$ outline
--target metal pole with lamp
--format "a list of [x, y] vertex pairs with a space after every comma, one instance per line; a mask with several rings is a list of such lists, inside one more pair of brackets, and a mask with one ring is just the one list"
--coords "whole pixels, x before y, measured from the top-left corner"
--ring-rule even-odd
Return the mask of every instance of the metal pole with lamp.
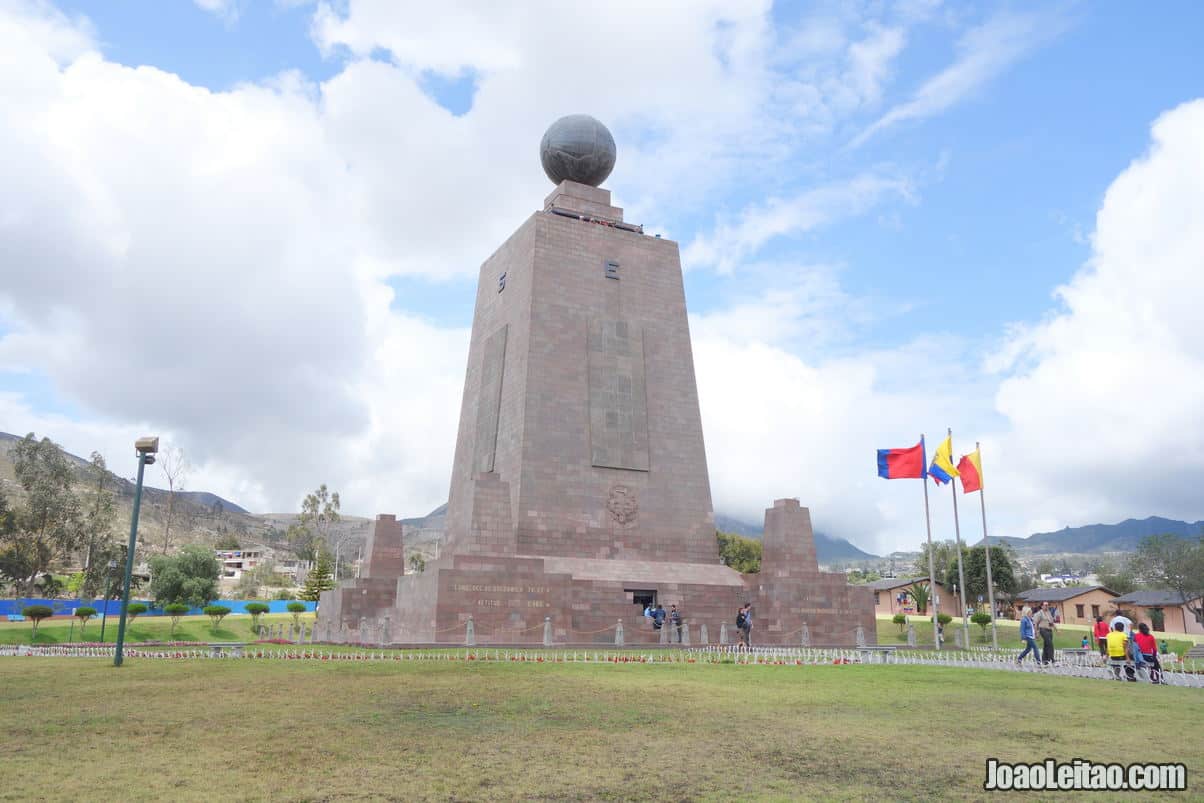
[[154, 464], [159, 442], [158, 437], [145, 437], [137, 439], [135, 446], [139, 461], [131, 521], [131, 525], [124, 574], [122, 599], [113, 666], [118, 667], [122, 665], [123, 657], [123, 649], [132, 572], [135, 553], [138, 521], [145, 465]]
[[112, 578], [118, 563], [114, 560], [109, 560], [107, 566], [106, 583], [106, 587], [102, 609], [102, 627], [100, 637], [101, 644], [104, 642], [105, 627], [107, 618], [107, 609], [110, 598]]

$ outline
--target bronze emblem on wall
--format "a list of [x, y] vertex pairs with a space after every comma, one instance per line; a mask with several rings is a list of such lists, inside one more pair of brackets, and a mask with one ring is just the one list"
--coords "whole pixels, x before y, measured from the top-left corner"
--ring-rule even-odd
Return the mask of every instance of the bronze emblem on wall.
[[611, 488], [607, 508], [612, 518], [621, 526], [626, 526], [634, 522], [638, 514], [638, 504], [633, 490], [625, 486], [617, 485]]

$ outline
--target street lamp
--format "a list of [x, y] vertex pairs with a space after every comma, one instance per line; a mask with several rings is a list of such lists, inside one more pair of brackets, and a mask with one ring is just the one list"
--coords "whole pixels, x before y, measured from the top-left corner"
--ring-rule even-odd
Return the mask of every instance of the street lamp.
[[117, 638], [115, 648], [114, 667], [122, 666], [123, 656], [123, 648], [132, 573], [135, 554], [137, 530], [145, 465], [154, 464], [159, 442], [158, 437], [143, 437], [136, 441], [135, 446], [139, 461], [129, 538], [123, 582], [123, 590]]
[[104, 637], [108, 603], [110, 599], [111, 585], [112, 577], [118, 563], [114, 560], [109, 560], [107, 566], [106, 583], [106, 587], [102, 611], [102, 628], [100, 638], [102, 644], [104, 641]]

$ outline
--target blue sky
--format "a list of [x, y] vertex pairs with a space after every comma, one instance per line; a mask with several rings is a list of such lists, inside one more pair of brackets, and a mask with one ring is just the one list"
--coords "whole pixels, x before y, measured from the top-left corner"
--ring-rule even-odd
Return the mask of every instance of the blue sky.
[[[44, 285], [0, 291], [0, 388], [13, 429], [40, 426], [83, 454], [145, 424], [167, 431], [197, 457], [196, 482], [256, 509], [281, 508], [311, 484], [290, 445], [274, 460], [247, 461], [214, 441], [240, 442], [263, 424], [255, 415], [229, 431], [177, 411], [194, 407], [180, 397], [210, 365], [212, 385], [261, 388], [240, 402], [282, 408], [313, 395], [314, 377], [335, 377], [340, 390], [276, 434], [291, 445], [313, 420], [368, 423], [322, 424], [323, 450], [351, 432], [361, 449], [394, 453], [369, 472], [344, 455], [336, 478], [353, 504], [413, 514], [442, 501], [455, 415], [441, 412], [426, 441], [387, 423], [390, 402], [363, 388], [384, 369], [404, 375], [390, 391], [414, 417], [456, 406], [478, 264], [544, 197], [534, 146], [540, 131], [562, 112], [594, 112], [615, 131], [620, 158], [608, 185], [633, 219], [681, 243], [717, 508], [750, 519], [777, 494], [810, 499], [824, 528], [877, 551], [915, 538], [904, 491], [856, 474], [843, 487], [789, 456], [843, 441], [856, 456], [951, 426], [1000, 450], [1001, 520], [1011, 533], [1130, 515], [1204, 516], [1184, 493], [1138, 492], [1107, 505], [1089, 501], [1117, 477], [1094, 477], [1063, 499], [1037, 501], [1020, 452], [1060, 426], [1040, 413], [1041, 378], [1071, 358], [1062, 328], [1083, 324], [1088, 303], [1054, 296], [1067, 283], [1091, 283], [1084, 266], [1119, 263], [1093, 243], [1107, 191], [1152, 150], [1154, 121], [1204, 94], [1203, 6], [1182, 1], [1148, 9], [1115, 4], [803, 3], [704, 5], [689, 12], [606, 9], [589, 31], [571, 35], [572, 15], [510, 15], [468, 4], [432, 11], [367, 0], [339, 3], [175, 1], [15, 3], [10, 50], [49, 68], [27, 93], [58, 113], [42, 118], [11, 102], [12, 119], [50, 120], [27, 139], [29, 174], [10, 175], [55, 199], [69, 185], [82, 208], [0, 229], [50, 276], [133, 277], [182, 217], [195, 222], [172, 242], [195, 235], [214, 270], [156, 265], [178, 302], [164, 302], [161, 342], [128, 359], [134, 373], [156, 347], [202, 361], [185, 380], [162, 368], [162, 391], [132, 397], [73, 365], [109, 325], [66, 293]], [[301, 345], [275, 345], [241, 280], [272, 287], [273, 270], [289, 285], [287, 302], [268, 292], [262, 300], [285, 322], [289, 303], [338, 334]], [[758, 410], [799, 439], [771, 465], [776, 475], [741, 479], [775, 440], [732, 427], [741, 403], [727, 386], [767, 399]], [[78, 238], [82, 254], [102, 242], [105, 259], [72, 261], [44, 244]], [[173, 217], [138, 196], [158, 182], [182, 199]], [[180, 176], [141, 174], [138, 156], [152, 151], [180, 165]], [[765, 353], [767, 371], [798, 380], [780, 385], [742, 371]], [[230, 344], [224, 353], [201, 331], [216, 320], [228, 325]], [[793, 420], [836, 407], [849, 409], [826, 428]], [[1084, 407], [1106, 412], [1113, 399], [1103, 390]], [[229, 201], [264, 196], [238, 215]]]

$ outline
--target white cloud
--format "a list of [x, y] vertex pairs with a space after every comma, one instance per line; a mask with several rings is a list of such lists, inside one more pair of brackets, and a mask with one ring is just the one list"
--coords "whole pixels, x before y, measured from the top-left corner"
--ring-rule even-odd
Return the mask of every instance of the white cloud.
[[1012, 425], [1002, 442], [1002, 500], [1020, 507], [1034, 520], [1087, 522], [1153, 514], [1187, 518], [1201, 518], [1200, 483], [1204, 473], [1204, 433], [1198, 413], [1204, 406], [1204, 332], [1198, 322], [1199, 299], [1204, 298], [1204, 231], [1197, 223], [1204, 215], [1204, 99], [1168, 111], [1153, 125], [1150, 151], [1127, 168], [1110, 186], [1097, 216], [1091, 260], [1056, 294], [1062, 307], [1046, 321], [1011, 332], [992, 367], [1015, 372], [1001, 382], [995, 403]]
[[729, 273], [752, 256], [773, 238], [802, 234], [842, 218], [861, 214], [887, 195], [910, 198], [914, 195], [907, 179], [866, 173], [853, 178], [809, 189], [787, 198], [774, 198], [749, 206], [740, 213], [735, 222], [721, 221], [712, 233], [699, 235], [684, 251], [683, 260], [688, 268], [711, 267], [721, 273]]
[[239, 0], [193, 0], [196, 6], [218, 17], [228, 24], [236, 23], [240, 15]]
[[1049, 13], [1017, 14], [1001, 13], [962, 35], [957, 45], [957, 56], [952, 64], [923, 83], [908, 100], [891, 108], [852, 140], [850, 147], [857, 147], [882, 131], [905, 121], [926, 118], [940, 113], [976, 91], [1030, 51], [1057, 35], [1065, 25], [1060, 19]]

